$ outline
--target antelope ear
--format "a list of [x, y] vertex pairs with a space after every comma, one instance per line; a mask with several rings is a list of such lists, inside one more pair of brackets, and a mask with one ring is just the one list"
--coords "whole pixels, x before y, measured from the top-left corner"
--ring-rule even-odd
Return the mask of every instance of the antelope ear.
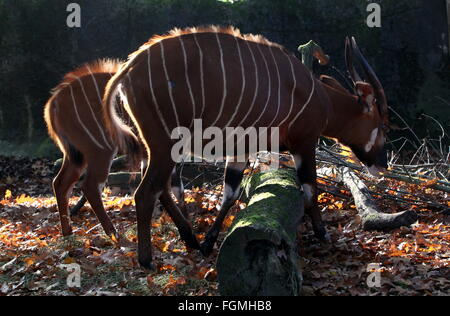
[[362, 100], [364, 107], [364, 113], [369, 114], [373, 114], [376, 107], [375, 98], [375, 93], [373, 87], [369, 84], [365, 82], [356, 82], [355, 85], [355, 90], [357, 94]]
[[325, 84], [338, 90], [339, 90], [344, 93], [349, 94], [350, 92], [339, 83], [335, 78], [325, 75], [321, 75], [320, 78], [321, 81]]

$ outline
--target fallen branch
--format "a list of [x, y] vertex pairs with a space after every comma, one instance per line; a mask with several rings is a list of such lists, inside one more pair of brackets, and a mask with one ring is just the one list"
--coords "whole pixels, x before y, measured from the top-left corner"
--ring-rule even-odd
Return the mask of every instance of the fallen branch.
[[[361, 172], [364, 171], [364, 168], [353, 163], [346, 161], [344, 156], [340, 155], [325, 147], [321, 146], [324, 152], [319, 152], [317, 155], [317, 161], [326, 164], [333, 165], [350, 169]], [[383, 173], [383, 177], [404, 182], [411, 184], [420, 185], [426, 184], [428, 182], [423, 180], [412, 174], [406, 175], [400, 174], [399, 171], [394, 170], [392, 171], [388, 171]], [[450, 183], [440, 180], [436, 180], [436, 183], [432, 183], [429, 181], [428, 187], [432, 189], [450, 193]]]
[[[341, 189], [342, 190], [348, 191], [348, 189], [338, 182], [328, 176], [335, 176], [335, 174], [330, 174], [331, 170], [330, 168], [322, 168], [317, 171], [319, 179], [328, 184], [319, 184], [318, 187], [319, 191], [322, 192], [327, 193], [346, 200], [351, 200], [351, 195], [347, 196], [347, 195], [341, 193]], [[430, 200], [423, 196], [414, 195], [420, 199], [413, 199], [402, 196], [395, 195], [395, 196], [388, 193], [382, 193], [370, 190], [370, 194], [373, 196], [377, 196], [399, 202], [405, 203], [410, 205], [411, 204], [426, 208], [435, 209], [441, 211], [448, 208], [446, 205], [440, 204], [438, 202]], [[392, 191], [404, 195], [408, 195], [412, 193], [410, 193], [385, 186], [376, 185], [379, 189], [384, 190]], [[319, 175], [326, 175], [329, 177], [323, 177]]]
[[410, 165], [396, 164], [392, 164], [393, 167], [398, 168], [414, 169], [427, 168], [433, 168], [437, 166], [441, 166], [443, 167], [450, 168], [450, 164], [437, 162], [437, 163], [420, 164], [416, 165]]
[[442, 191], [448, 193], [450, 193], [450, 182], [448, 187], [447, 185], [442, 185], [443, 181], [439, 181], [437, 180], [434, 184], [432, 179], [428, 185], [427, 182], [419, 178], [410, 176], [402, 175], [398, 173], [394, 173], [390, 172], [391, 173], [387, 173], [383, 174], [384, 177], [404, 182], [411, 183], [409, 184], [421, 185], [427, 184], [427, 187], [431, 188], [432, 189]]
[[392, 214], [383, 213], [379, 211], [373, 198], [369, 190], [360, 178], [348, 168], [339, 168], [338, 176], [350, 190], [354, 198], [355, 204], [362, 221], [362, 228], [365, 230], [389, 230], [398, 228], [404, 226], [409, 226], [417, 221], [417, 214], [412, 211], [408, 211]]

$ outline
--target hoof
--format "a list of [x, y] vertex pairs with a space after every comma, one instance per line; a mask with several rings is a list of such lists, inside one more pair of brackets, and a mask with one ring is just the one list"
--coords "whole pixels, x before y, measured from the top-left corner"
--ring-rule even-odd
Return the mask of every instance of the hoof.
[[137, 249], [137, 244], [133, 242], [128, 240], [126, 237], [122, 236], [119, 240], [118, 244], [120, 247], [127, 248], [135, 250]]
[[212, 254], [214, 246], [214, 243], [213, 243], [206, 241], [201, 244], [200, 249], [201, 254], [205, 257], [209, 257]]
[[203, 256], [207, 257], [211, 255], [213, 251], [215, 243], [216, 243], [218, 236], [218, 231], [216, 234], [216, 230], [212, 229], [206, 235], [204, 242], [201, 244], [200, 249], [201, 252]]
[[186, 246], [192, 249], [199, 250], [201, 249], [200, 245], [195, 235], [194, 234], [190, 234], [186, 236], [181, 236], [182, 240], [185, 242]]
[[70, 210], [70, 214], [71, 218], [72, 216], [76, 216], [80, 214], [80, 211], [83, 206], [80, 206], [76, 205], [71, 209]]
[[152, 260], [148, 261], [150, 260], [143, 260], [139, 259], [139, 264], [143, 269], [151, 271], [154, 271], [155, 269], [154, 265], [152, 264]]
[[325, 243], [329, 243], [331, 242], [331, 238], [329, 234], [328, 233], [324, 233], [326, 234], [324, 235], [319, 238], [321, 242]]
[[318, 227], [314, 228], [314, 233], [316, 238], [323, 242], [330, 242], [331, 239], [325, 228], [325, 227], [321, 226], [323, 227]]
[[73, 235], [73, 231], [70, 229], [71, 230], [64, 231], [62, 232], [62, 236], [65, 237], [69, 237]]

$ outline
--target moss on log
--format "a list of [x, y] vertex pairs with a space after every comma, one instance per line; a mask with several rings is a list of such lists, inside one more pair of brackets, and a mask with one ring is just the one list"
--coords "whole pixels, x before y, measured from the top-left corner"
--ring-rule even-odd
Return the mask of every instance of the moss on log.
[[266, 173], [260, 173], [252, 176], [244, 185], [245, 192], [249, 200], [247, 208], [241, 211], [236, 218], [230, 231], [222, 244], [217, 263], [220, 294], [227, 296], [277, 296], [298, 295], [301, 289], [302, 277], [298, 267], [298, 260], [296, 242], [296, 235], [298, 224], [304, 215], [303, 199], [300, 191], [295, 172], [288, 170], [279, 170]]

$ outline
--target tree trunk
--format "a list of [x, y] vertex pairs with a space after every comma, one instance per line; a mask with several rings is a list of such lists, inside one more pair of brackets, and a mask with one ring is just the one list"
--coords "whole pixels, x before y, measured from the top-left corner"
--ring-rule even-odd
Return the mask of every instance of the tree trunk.
[[297, 264], [298, 262], [296, 240], [297, 227], [304, 214], [303, 197], [299, 188], [295, 172], [288, 170], [279, 170], [254, 175], [244, 185], [245, 193], [249, 200], [247, 208], [239, 213], [230, 231], [222, 244], [217, 263], [220, 294], [227, 296], [275, 296], [298, 295], [301, 289], [302, 277]]

